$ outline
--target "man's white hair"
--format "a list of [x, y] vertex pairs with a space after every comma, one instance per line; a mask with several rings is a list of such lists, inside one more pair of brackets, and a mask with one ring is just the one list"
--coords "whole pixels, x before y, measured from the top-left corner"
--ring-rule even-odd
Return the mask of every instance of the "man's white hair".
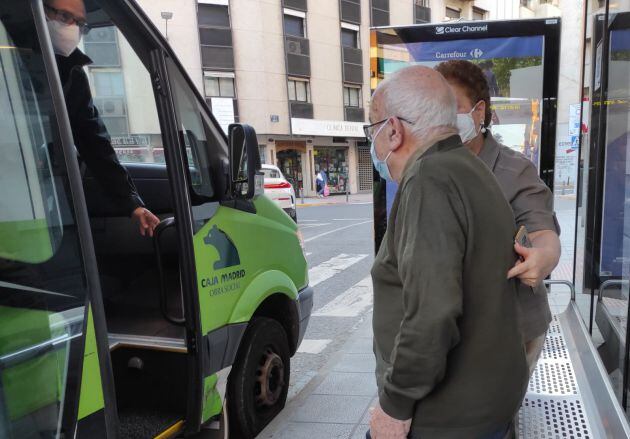
[[451, 128], [457, 131], [457, 106], [456, 99], [447, 82], [441, 75], [432, 69], [420, 66], [410, 66], [397, 71], [380, 83], [375, 93], [381, 94], [382, 117], [401, 117], [412, 123], [410, 130], [414, 136], [419, 139], [438, 128]]

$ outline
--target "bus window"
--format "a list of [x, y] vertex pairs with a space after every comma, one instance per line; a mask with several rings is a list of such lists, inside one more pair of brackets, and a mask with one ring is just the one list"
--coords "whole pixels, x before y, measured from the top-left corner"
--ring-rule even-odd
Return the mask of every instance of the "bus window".
[[76, 372], [83, 355], [73, 351], [81, 346], [86, 287], [80, 247], [69, 184], [43, 58], [40, 51], [29, 2], [1, 2], [0, 8], [0, 159], [0, 437], [17, 438], [62, 437], [74, 420], [62, 418], [64, 400], [71, 404], [79, 384]]

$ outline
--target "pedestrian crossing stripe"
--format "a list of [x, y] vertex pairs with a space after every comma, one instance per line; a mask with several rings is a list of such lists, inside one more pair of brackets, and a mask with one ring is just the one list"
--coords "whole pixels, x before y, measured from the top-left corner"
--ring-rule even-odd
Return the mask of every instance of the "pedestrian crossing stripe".
[[340, 254], [316, 266], [309, 270], [309, 275], [310, 285], [313, 287], [331, 278], [337, 274], [343, 271], [367, 257], [367, 254]]
[[370, 275], [369, 275], [335, 298], [312, 314], [313, 316], [326, 317], [357, 317], [373, 305], [373, 293], [372, 280]]
[[297, 351], [299, 353], [318, 354], [322, 352], [332, 340], [330, 339], [304, 339], [301, 343]]

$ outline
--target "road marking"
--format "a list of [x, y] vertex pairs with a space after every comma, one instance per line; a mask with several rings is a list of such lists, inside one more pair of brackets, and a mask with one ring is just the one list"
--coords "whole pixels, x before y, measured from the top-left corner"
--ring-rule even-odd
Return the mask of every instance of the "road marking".
[[340, 254], [310, 269], [309, 274], [310, 285], [313, 287], [322, 282], [329, 279], [337, 274], [353, 265], [368, 256], [367, 254], [362, 254], [356, 255]]
[[300, 223], [303, 222], [316, 222], [319, 220], [311, 219], [300, 219]]
[[311, 252], [307, 252], [306, 254], [305, 252], [305, 256], [307, 256], [307, 257], [313, 254]]
[[373, 302], [373, 292], [371, 276], [367, 276], [356, 284], [312, 314], [313, 316], [332, 317], [356, 317], [362, 313], [371, 306]]
[[366, 221], [346, 226], [342, 227], [329, 231], [320, 234], [309, 238], [304, 240], [304, 243], [309, 242], [327, 235], [343, 230], [353, 227], [374, 222], [371, 220], [367, 221]]
[[362, 221], [371, 220], [371, 218], [336, 218], [338, 219], [333, 219], [333, 221]]
[[310, 223], [308, 224], [304, 224], [299, 227], [302, 229], [318, 227], [327, 226], [331, 224], [332, 223]]
[[297, 351], [298, 353], [317, 354], [321, 353], [332, 340], [330, 339], [304, 339], [300, 345]]

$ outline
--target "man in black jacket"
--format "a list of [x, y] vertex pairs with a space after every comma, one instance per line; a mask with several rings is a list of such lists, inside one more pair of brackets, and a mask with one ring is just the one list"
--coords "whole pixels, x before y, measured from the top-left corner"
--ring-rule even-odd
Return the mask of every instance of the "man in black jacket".
[[87, 31], [85, 6], [82, 0], [44, 0], [44, 4], [50, 36], [55, 53], [74, 140], [81, 159], [120, 210], [138, 222], [141, 234], [152, 236], [154, 229], [161, 221], [145, 207], [132, 180], [125, 169], [120, 163], [111, 144], [110, 137], [93, 101], [87, 76], [83, 68], [92, 62], [90, 58], [84, 54], [77, 48], [82, 34]]

